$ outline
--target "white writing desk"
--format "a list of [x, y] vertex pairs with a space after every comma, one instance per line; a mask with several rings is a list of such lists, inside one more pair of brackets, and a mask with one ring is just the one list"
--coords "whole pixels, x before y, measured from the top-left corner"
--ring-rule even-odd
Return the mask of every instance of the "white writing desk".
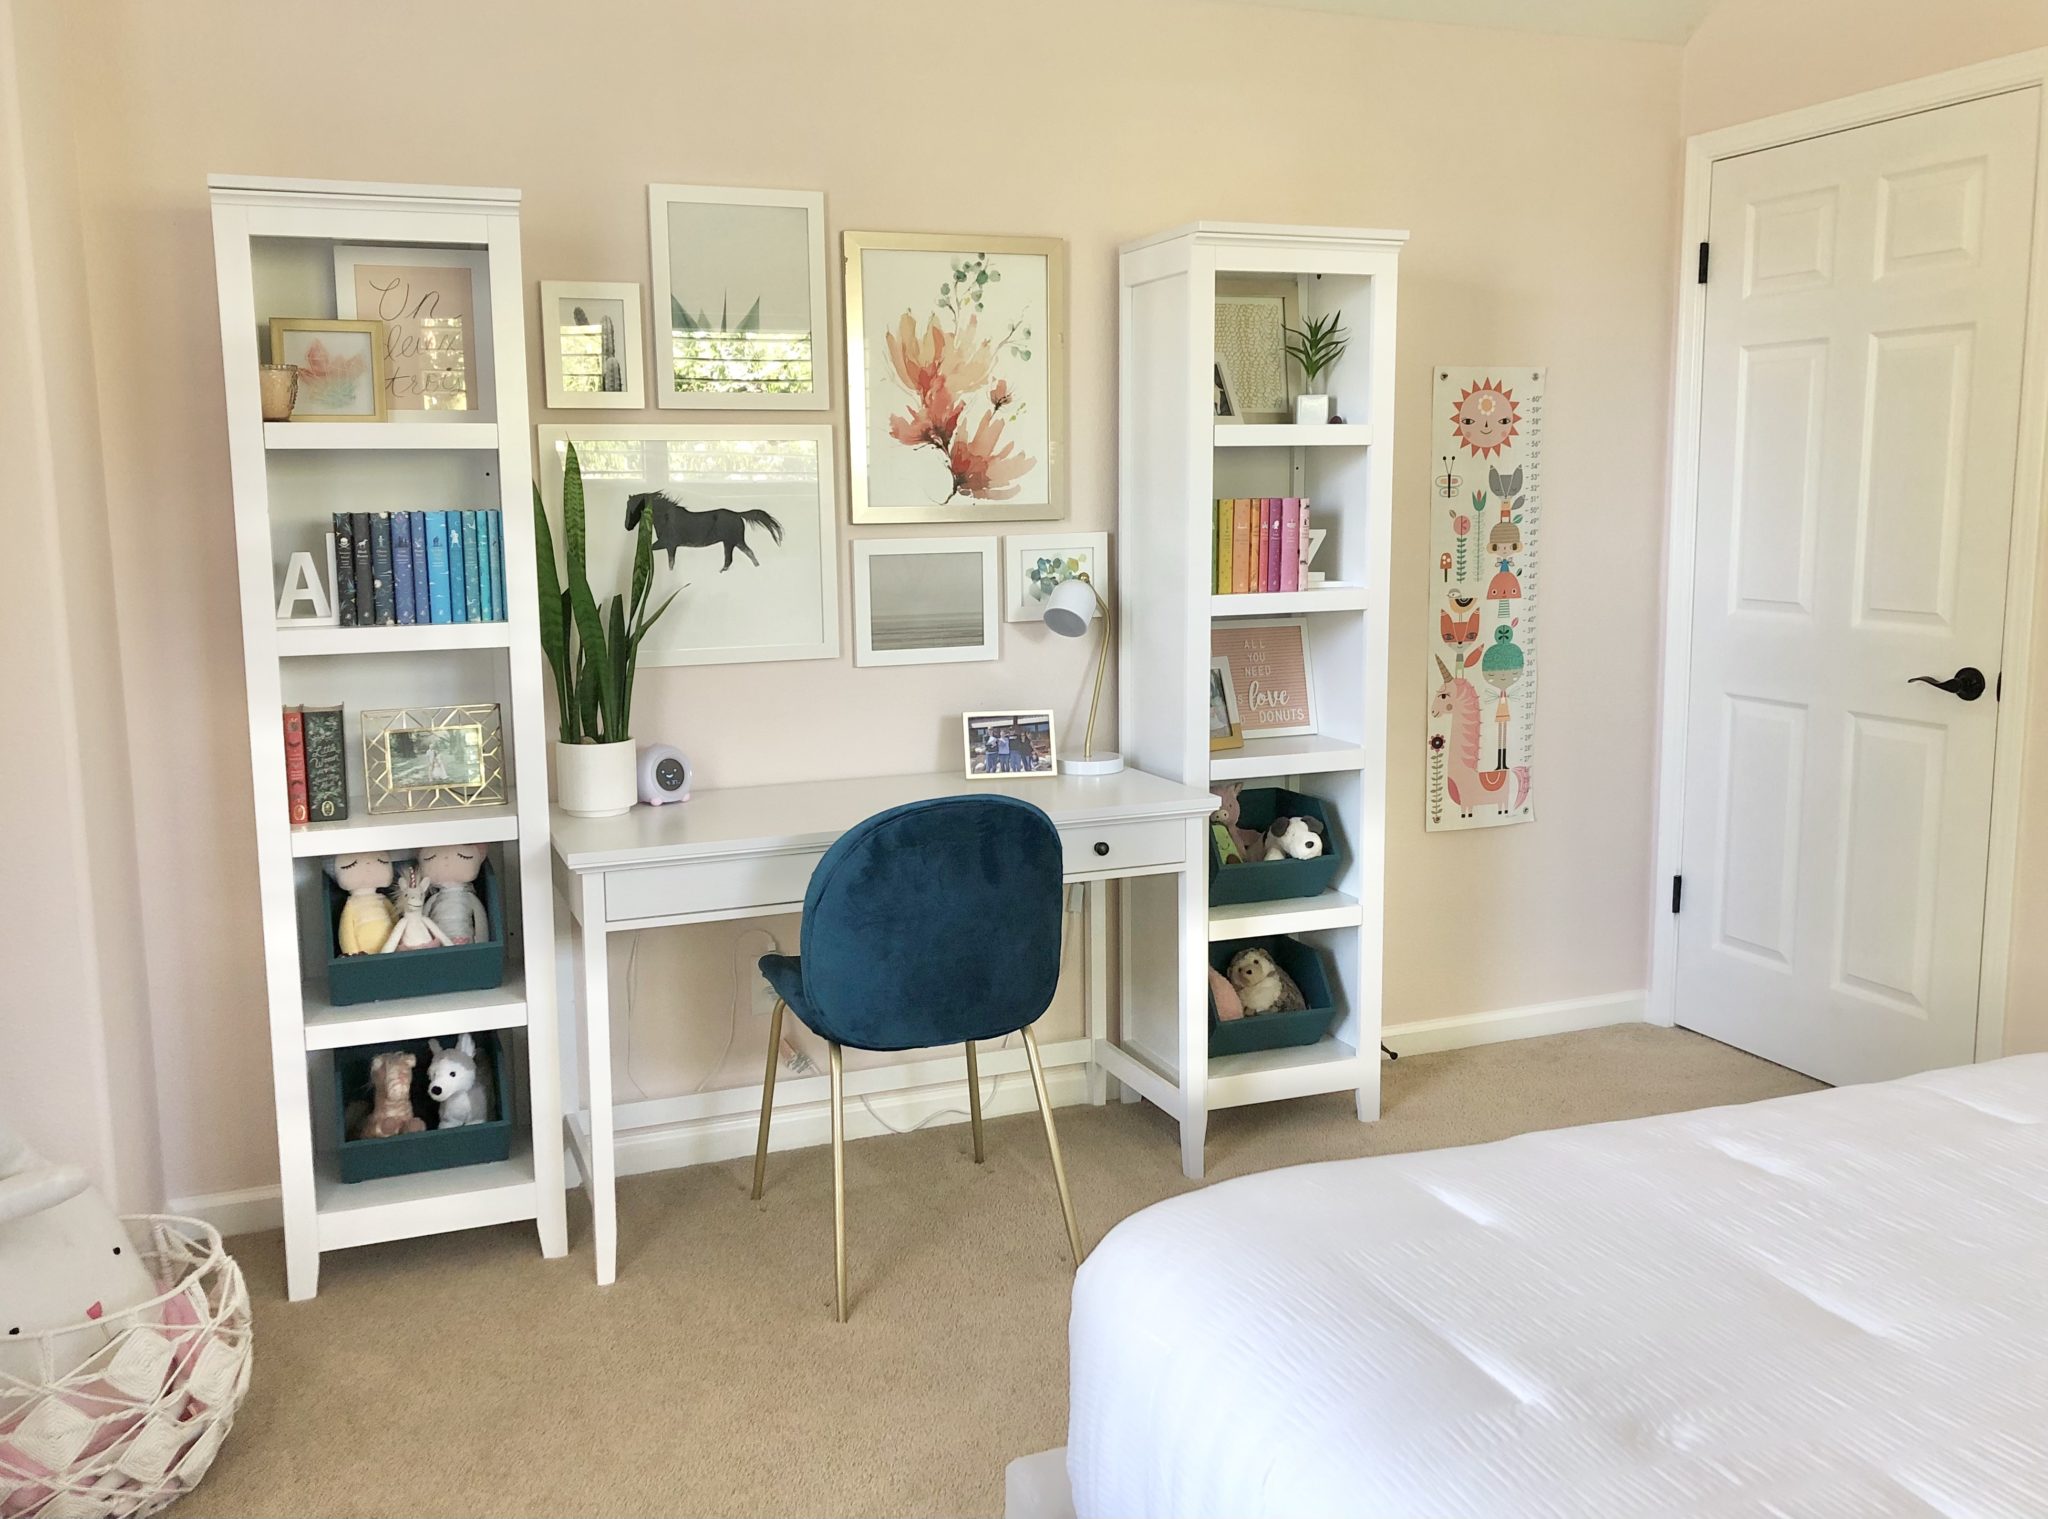
[[[995, 791], [1029, 800], [1047, 812], [1062, 836], [1065, 880], [1089, 884], [1089, 944], [1083, 1039], [1045, 1047], [1045, 1064], [1087, 1062], [1089, 1099], [1104, 1102], [1107, 1076], [1123, 1082], [1125, 1101], [1146, 1097], [1180, 1120], [1184, 1172], [1201, 1175], [1207, 1058], [1207, 819], [1216, 804], [1209, 792], [1129, 769], [1112, 776], [968, 781], [953, 772], [702, 790], [690, 801], [598, 820], [552, 810], [552, 846], [558, 895], [573, 923], [577, 971], [564, 1030], [580, 1025], [582, 1048], [565, 1050], [565, 1067], [580, 1065], [586, 1092], [567, 1093], [565, 1128], [591, 1202], [598, 1282], [610, 1283], [616, 1276], [615, 1141], [607, 938], [613, 933], [800, 911], [813, 868], [840, 834], [876, 812], [928, 798]], [[1170, 908], [1158, 899], [1144, 916], [1123, 912], [1120, 965], [1122, 1026], [1114, 1039], [1108, 1026], [1104, 881], [1166, 874], [1179, 877]], [[757, 1085], [638, 1105], [635, 1117], [654, 1124], [697, 1115], [759, 1115]], [[847, 1095], [904, 1086], [906, 1066], [847, 1072]], [[780, 1079], [777, 1097], [789, 1106], [824, 1100], [826, 1077]], [[965, 1077], [964, 1055], [914, 1062], [910, 1074], [923, 1083]], [[1150, 1041], [1157, 1060], [1140, 1059], [1133, 1037], [1141, 1006], [1148, 1026], [1166, 1032]], [[1022, 1057], [1012, 1050], [982, 1056], [982, 1071], [992, 1075]]]

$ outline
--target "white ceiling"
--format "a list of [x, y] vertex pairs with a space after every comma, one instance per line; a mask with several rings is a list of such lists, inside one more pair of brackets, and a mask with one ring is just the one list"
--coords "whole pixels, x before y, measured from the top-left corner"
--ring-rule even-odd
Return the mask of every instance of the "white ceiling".
[[1718, 0], [1250, 0], [1255, 3], [1383, 18], [1683, 44]]

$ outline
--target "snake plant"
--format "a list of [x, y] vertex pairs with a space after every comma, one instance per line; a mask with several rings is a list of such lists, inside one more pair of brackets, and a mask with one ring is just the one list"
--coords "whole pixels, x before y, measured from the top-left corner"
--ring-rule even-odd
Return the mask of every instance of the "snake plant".
[[554, 680], [563, 744], [624, 742], [630, 738], [632, 698], [640, 643], [680, 592], [672, 593], [650, 613], [653, 541], [651, 516], [642, 518], [636, 535], [629, 595], [614, 594], [602, 609], [588, 582], [585, 506], [579, 459], [574, 444], [567, 446], [562, 490], [566, 575], [558, 574], [552, 531], [537, 485], [533, 496], [538, 566], [540, 641]]

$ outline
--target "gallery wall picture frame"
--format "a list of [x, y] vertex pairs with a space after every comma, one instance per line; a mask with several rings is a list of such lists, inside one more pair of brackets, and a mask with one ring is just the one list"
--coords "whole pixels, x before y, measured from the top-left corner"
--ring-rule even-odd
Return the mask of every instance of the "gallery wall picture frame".
[[1280, 296], [1219, 294], [1215, 298], [1214, 340], [1216, 369], [1234, 420], [1243, 423], [1269, 423], [1290, 421], [1285, 347], [1286, 301]]
[[383, 422], [388, 419], [384, 369], [385, 343], [384, 324], [377, 321], [298, 317], [271, 317], [268, 325], [272, 363], [294, 365], [299, 371], [291, 422]]
[[502, 805], [507, 799], [500, 711], [496, 702], [367, 710], [360, 713], [366, 798], [369, 812], [376, 814]]
[[482, 248], [381, 246], [337, 244], [333, 251], [337, 315], [344, 319], [375, 319], [385, 323], [384, 389], [388, 420], [413, 424], [453, 424], [494, 421], [494, 360], [488, 251]]
[[561, 541], [563, 473], [568, 443], [576, 443], [585, 499], [587, 573], [599, 602], [628, 587], [635, 536], [642, 516], [651, 519], [654, 545], [652, 602], [682, 591], [639, 646], [640, 665], [701, 665], [835, 658], [840, 654], [838, 525], [832, 428], [821, 424], [763, 422], [750, 425], [625, 424], [597, 419], [539, 427], [539, 482], [557, 541]]
[[970, 780], [1057, 776], [1058, 765], [1054, 718], [1051, 710], [1005, 710], [965, 713], [962, 717], [964, 775]]
[[861, 539], [854, 542], [853, 574], [855, 665], [876, 666], [985, 661], [998, 658], [997, 540], [992, 537], [937, 537], [913, 539]]
[[1005, 622], [1029, 622], [1041, 619], [1050, 592], [1064, 580], [1084, 574], [1106, 598], [1109, 591], [1108, 533], [1103, 532], [1005, 535], [1002, 541]]
[[849, 232], [842, 234], [852, 521], [864, 524], [1062, 520], [1068, 513], [1066, 431], [1066, 244], [1058, 238]]
[[1317, 734], [1311, 643], [1306, 616], [1265, 619], [1232, 619], [1216, 621], [1211, 628], [1211, 658], [1226, 658], [1244, 739]]
[[646, 409], [640, 285], [630, 282], [542, 281], [539, 288], [540, 328], [546, 404], [549, 409]]
[[649, 184], [651, 322], [655, 336], [651, 374], [656, 404], [665, 409], [779, 410], [824, 411], [831, 407], [825, 252], [825, 202], [821, 191]]

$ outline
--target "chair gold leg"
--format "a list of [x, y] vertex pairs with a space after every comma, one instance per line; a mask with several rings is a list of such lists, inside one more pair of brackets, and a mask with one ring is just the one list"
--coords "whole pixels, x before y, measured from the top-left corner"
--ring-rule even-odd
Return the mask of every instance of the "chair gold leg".
[[829, 1055], [832, 1101], [832, 1132], [834, 1199], [836, 1310], [837, 1322], [844, 1323], [847, 1317], [847, 1281], [844, 1191], [844, 1130], [842, 1049], [837, 1043], [830, 1043]]
[[969, 1088], [971, 1122], [974, 1160], [977, 1165], [985, 1162], [981, 1097], [979, 1089], [978, 1064], [975, 1043], [970, 1040], [965, 1042], [965, 1049]]
[[767, 1063], [761, 1102], [761, 1109], [751, 1197], [755, 1200], [762, 1198], [773, 1100], [777, 1076], [785, 1003], [778, 997], [773, 1010], [768, 1045]]
[[1044, 1122], [1057, 1189], [1076, 1270], [1083, 1259], [1083, 1252], [1075, 1214], [1071, 1200], [1045, 1078], [1036, 1041], [1029, 1026], [1021, 1031], [1039, 1108]]

